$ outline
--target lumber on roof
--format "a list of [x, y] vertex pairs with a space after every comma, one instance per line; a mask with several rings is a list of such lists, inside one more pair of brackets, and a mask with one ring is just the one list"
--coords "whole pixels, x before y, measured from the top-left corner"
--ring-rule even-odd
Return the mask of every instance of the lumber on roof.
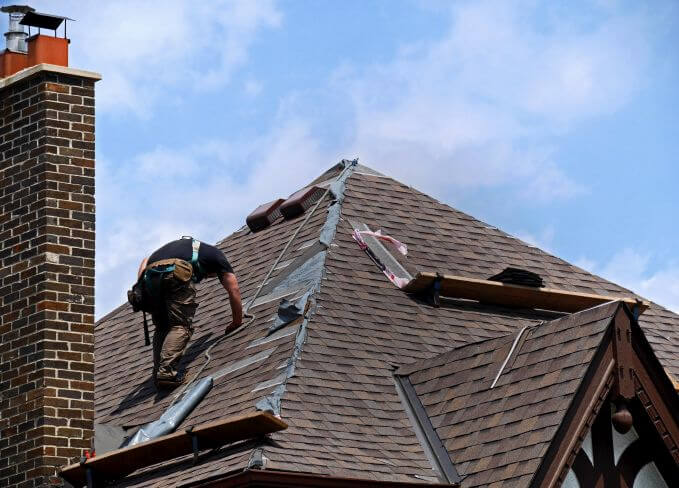
[[[440, 295], [448, 297], [466, 299], [505, 306], [525, 308], [534, 308], [571, 313], [576, 312], [611, 301], [622, 301], [632, 308], [638, 305], [640, 314], [647, 308], [650, 302], [638, 300], [632, 297], [607, 296], [547, 288], [537, 288], [492, 281], [449, 275], [443, 275], [441, 279]], [[423, 292], [429, 290], [437, 279], [437, 274], [432, 272], [419, 272], [402, 290], [411, 293]]]
[[235, 416], [194, 427], [190, 433], [184, 430], [126, 448], [119, 449], [90, 459], [83, 463], [73, 464], [64, 468], [59, 474], [77, 488], [87, 484], [87, 470], [90, 469], [94, 480], [112, 480], [121, 478], [141, 468], [189, 454], [193, 452], [193, 437], [197, 438], [199, 450], [216, 448], [225, 444], [261, 436], [270, 433], [286, 429], [286, 423], [267, 412], [254, 412], [243, 415]]

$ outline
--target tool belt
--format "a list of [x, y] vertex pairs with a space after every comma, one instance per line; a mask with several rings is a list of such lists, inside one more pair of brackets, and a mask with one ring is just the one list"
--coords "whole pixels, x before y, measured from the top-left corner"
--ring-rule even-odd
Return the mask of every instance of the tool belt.
[[153, 279], [154, 275], [159, 274], [164, 275], [171, 272], [176, 279], [182, 282], [187, 282], [191, 280], [193, 273], [193, 267], [189, 262], [175, 258], [156, 261], [148, 265], [145, 270], [145, 274], [149, 280]]

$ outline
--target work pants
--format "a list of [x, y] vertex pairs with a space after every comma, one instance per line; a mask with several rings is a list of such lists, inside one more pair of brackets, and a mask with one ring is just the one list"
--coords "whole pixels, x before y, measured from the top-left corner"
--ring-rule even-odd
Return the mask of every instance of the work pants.
[[173, 272], [168, 272], [160, 281], [161, 291], [159, 300], [152, 315], [153, 322], [155, 327], [153, 342], [154, 370], [153, 369], [154, 379], [174, 379], [178, 376], [176, 368], [184, 353], [193, 332], [192, 324], [197, 306], [195, 299], [196, 292], [193, 282], [180, 280]]

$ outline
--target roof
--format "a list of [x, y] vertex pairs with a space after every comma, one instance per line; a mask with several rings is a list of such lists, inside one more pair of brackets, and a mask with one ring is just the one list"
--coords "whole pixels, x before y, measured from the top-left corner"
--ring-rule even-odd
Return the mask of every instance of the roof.
[[[394, 372], [397, 367], [445, 354], [478, 354], [478, 361], [494, 361], [487, 347], [506, 348], [519, 330], [558, 318], [561, 314], [450, 300], [438, 309], [394, 286], [352, 239], [353, 223], [362, 223], [407, 243], [409, 267], [484, 280], [511, 266], [540, 274], [546, 287], [606, 295], [629, 295], [633, 293], [508, 235], [399, 182], [360, 165], [348, 171], [341, 204], [327, 196], [297, 236], [260, 297], [251, 310], [257, 318], [234, 337], [215, 346], [205, 374], [230, 371], [215, 381], [214, 389], [183, 424], [188, 426], [251, 411], [259, 401], [280, 402], [280, 417], [291, 426], [263, 443], [245, 442], [210, 453], [195, 466], [187, 458], [126, 477], [124, 486], [176, 486], [240, 470], [261, 460], [266, 469], [396, 482], [436, 482], [439, 478], [419, 440], [397, 391]], [[95, 347], [96, 421], [135, 427], [157, 418], [173, 399], [156, 395], [150, 379], [152, 366], [150, 347], [143, 347], [141, 317], [124, 304], [97, 322]], [[246, 226], [219, 242], [238, 276], [245, 302], [250, 298], [305, 216], [280, 221], [254, 234]], [[181, 365], [189, 376], [204, 364], [203, 352], [220, 337], [230, 318], [230, 309], [220, 284], [210, 279], [198, 285], [199, 308], [194, 322], [195, 332]], [[641, 316], [641, 327], [666, 372], [679, 377], [679, 316], [654, 304]], [[308, 318], [266, 336], [277, 310], [280, 294], [269, 293], [275, 284], [289, 284], [298, 267], [305, 269], [304, 278], [282, 288], [294, 297], [311, 290]], [[551, 346], [543, 323], [520, 350], [570, 349], [570, 338]], [[498, 381], [499, 392], [511, 388], [514, 369]], [[335, 180], [342, 169], [336, 165], [315, 181]], [[587, 356], [572, 350], [573, 375]], [[531, 427], [537, 432], [557, 420], [548, 415]], [[332, 205], [341, 207], [341, 219], [332, 220]], [[328, 248], [318, 244], [321, 234], [331, 237]], [[453, 447], [458, 440], [452, 431], [446, 439]], [[569, 369], [551, 375], [566, 380]], [[471, 453], [464, 461], [470, 467], [476, 458]], [[495, 363], [486, 363], [482, 368], [493, 370]], [[593, 336], [598, 326], [591, 324]]]
[[464, 480], [464, 487], [487, 486], [501, 481], [513, 486], [528, 486], [568, 408], [620, 304], [613, 302], [542, 324], [534, 325], [510, 335], [462, 346], [431, 359], [399, 368], [398, 374], [408, 376], [428, 416]]

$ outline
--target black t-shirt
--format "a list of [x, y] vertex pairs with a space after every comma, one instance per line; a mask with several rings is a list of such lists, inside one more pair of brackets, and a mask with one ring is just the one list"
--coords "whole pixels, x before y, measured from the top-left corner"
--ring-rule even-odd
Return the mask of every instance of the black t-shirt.
[[[198, 276], [199, 280], [204, 278], [206, 274], [215, 273], [233, 273], [233, 269], [226, 258], [223, 252], [214, 246], [201, 242], [198, 255], [198, 260], [202, 276]], [[192, 257], [192, 239], [179, 239], [166, 244], [151, 254], [148, 260], [148, 264], [165, 259], [181, 259], [190, 262]], [[198, 275], [197, 270], [194, 270], [194, 275]]]

